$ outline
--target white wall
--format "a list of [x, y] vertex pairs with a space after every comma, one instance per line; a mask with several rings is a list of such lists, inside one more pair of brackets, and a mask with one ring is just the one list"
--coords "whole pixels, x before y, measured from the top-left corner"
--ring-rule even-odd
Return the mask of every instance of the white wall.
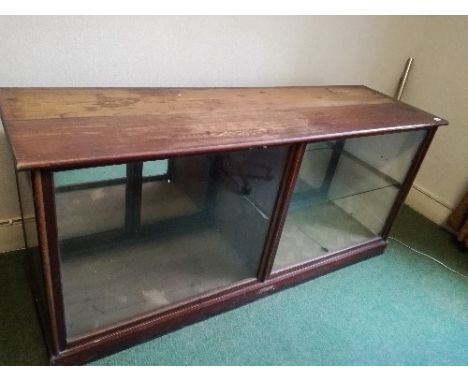
[[457, 204], [468, 189], [468, 23], [468, 17], [434, 17], [428, 18], [421, 44], [415, 55], [415, 63], [403, 101], [445, 117], [451, 122], [448, 128], [440, 128], [436, 135], [407, 200], [409, 205], [438, 224], [444, 224], [450, 212]]
[[[444, 28], [453, 28], [451, 21], [438, 24], [426, 17], [311, 17], [0, 17], [0, 86], [250, 86], [348, 84], [363, 84], [392, 95], [406, 59], [413, 54], [417, 59], [406, 99], [450, 119], [452, 115], [461, 117], [463, 105], [447, 106], [446, 91], [434, 86], [428, 91], [433, 81], [443, 85], [446, 71], [432, 66], [440, 64], [441, 55], [453, 56], [461, 53], [451, 51], [464, 41], [463, 33], [447, 33]], [[2, 129], [0, 132], [0, 221], [19, 216], [12, 165]], [[442, 197], [448, 192], [447, 200], [456, 200], [454, 193], [460, 193], [458, 183], [445, 187], [432, 179], [427, 165], [417, 182]], [[20, 224], [0, 227], [0, 252], [22, 246]], [[430, 163], [436, 162], [451, 141], [459, 142], [460, 138], [449, 135], [459, 128], [455, 127], [443, 133], [447, 144], [431, 149]], [[449, 47], [441, 46], [431, 52], [432, 40], [444, 37], [451, 41]], [[459, 66], [450, 68], [453, 77], [465, 68]], [[443, 31], [442, 36], [431, 29], [436, 26]], [[443, 171], [443, 164], [439, 164], [438, 171]], [[458, 85], [454, 77], [450, 84]], [[427, 75], [440, 77], [427, 79]], [[456, 182], [454, 177], [446, 182]]]

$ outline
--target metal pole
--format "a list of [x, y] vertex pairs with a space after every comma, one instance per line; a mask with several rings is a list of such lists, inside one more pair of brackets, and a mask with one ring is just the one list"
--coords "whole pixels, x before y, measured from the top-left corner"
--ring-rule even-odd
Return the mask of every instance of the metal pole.
[[404, 71], [401, 78], [400, 79], [395, 97], [395, 98], [398, 102], [401, 99], [408, 76], [412, 65], [414, 60], [415, 59], [411, 57], [407, 60]]

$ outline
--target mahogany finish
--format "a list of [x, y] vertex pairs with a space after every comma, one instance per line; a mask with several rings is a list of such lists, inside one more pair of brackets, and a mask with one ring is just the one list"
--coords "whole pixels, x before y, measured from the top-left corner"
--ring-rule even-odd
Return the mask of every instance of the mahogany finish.
[[65, 326], [62, 291], [61, 289], [60, 260], [58, 252], [57, 233], [55, 214], [52, 173], [41, 174], [38, 170], [32, 173], [32, 179], [34, 194], [34, 201], [36, 213], [38, 236], [41, 256], [42, 272], [49, 313], [51, 331], [50, 335], [53, 353], [57, 353], [66, 346], [65, 333]]
[[2, 120], [13, 150], [18, 170], [41, 168], [62, 168], [160, 158], [171, 156], [318, 140], [335, 139], [352, 135], [356, 136], [438, 126], [448, 123], [437, 117], [392, 99], [364, 86], [331, 86], [327, 87], [241, 88], [178, 88], [172, 89], [150, 88], [0, 88], [0, 105]]
[[290, 154], [283, 178], [278, 197], [276, 203], [265, 246], [261, 260], [257, 277], [263, 281], [270, 276], [274, 260], [274, 255], [278, 246], [287, 211], [297, 177], [298, 176], [301, 163], [305, 150], [306, 144], [297, 144], [290, 150]]
[[[0, 111], [18, 171], [32, 170], [34, 198], [41, 259], [39, 270], [46, 301], [40, 308], [52, 364], [76, 364], [88, 361], [258, 298], [287, 287], [383, 252], [390, 227], [412, 184], [438, 126], [448, 124], [445, 120], [397, 101], [364, 86], [330, 86], [324, 87], [232, 88], [0, 88]], [[139, 230], [142, 176], [142, 161], [171, 158], [200, 153], [204, 154], [265, 146], [291, 144], [283, 173], [256, 278], [246, 279], [223, 289], [197, 296], [162, 311], [153, 312], [111, 325], [75, 339], [67, 340], [64, 314], [53, 179], [53, 170], [127, 162], [126, 231], [134, 236]], [[403, 182], [381, 235], [374, 239], [271, 274], [272, 266], [307, 143], [421, 129], [428, 131]], [[197, 163], [190, 158], [169, 160], [169, 179], [178, 176], [177, 160], [189, 173]], [[338, 151], [330, 166], [329, 182], [338, 161]], [[108, 240], [123, 232], [108, 232]], [[94, 240], [103, 240], [106, 234], [99, 234]]]

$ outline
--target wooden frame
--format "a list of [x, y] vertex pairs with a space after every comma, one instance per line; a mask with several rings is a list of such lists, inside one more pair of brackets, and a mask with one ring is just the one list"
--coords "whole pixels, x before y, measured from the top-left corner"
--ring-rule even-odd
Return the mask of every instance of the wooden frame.
[[[405, 126], [389, 126], [364, 130], [339, 131], [284, 139], [267, 139], [260, 142], [229, 144], [219, 147], [194, 148], [186, 151], [174, 150], [170, 152], [162, 150], [160, 154], [143, 153], [140, 157], [133, 153], [120, 157], [116, 155], [111, 161], [98, 158], [92, 163], [89, 158], [83, 161], [62, 162], [31, 169], [43, 281], [47, 305], [39, 310], [43, 316], [42, 321], [49, 324], [45, 331], [49, 348], [51, 364], [67, 365], [83, 363], [177, 328], [181, 326], [227, 310], [282, 289], [383, 252], [390, 228], [409, 190], [438, 127], [447, 123], [439, 118], [432, 118], [438, 123], [412, 124]], [[67, 340], [66, 336], [57, 227], [53, 178], [53, 171], [80, 168], [91, 165], [127, 163], [125, 231], [130, 236], [138, 232], [140, 225], [142, 174], [142, 160], [169, 159], [168, 173], [163, 177], [170, 179], [173, 172], [173, 164], [171, 159], [183, 155], [208, 154], [215, 152], [223, 152], [263, 146], [264, 141], [276, 146], [288, 144], [290, 147], [258, 269], [256, 278], [247, 279], [219, 290], [194, 297], [164, 310], [143, 315], [104, 328], [72, 340]], [[366, 242], [333, 252], [324, 257], [313, 260], [273, 273], [272, 268], [288, 209], [307, 143], [394, 133], [421, 130], [428, 131], [416, 154], [392, 207], [380, 236]], [[336, 146], [326, 173], [323, 189], [327, 189], [337, 165], [337, 160], [344, 145]], [[28, 168], [29, 164], [17, 165], [17, 169]], [[10, 142], [15, 152], [15, 142]]]
[[[271, 274], [272, 266], [286, 216], [288, 206], [297, 177], [305, 149], [306, 143], [292, 145], [289, 154], [275, 208], [275, 212], [265, 244], [257, 278], [245, 281], [214, 293], [192, 299], [169, 309], [106, 328], [95, 334], [70, 342], [66, 340], [60, 277], [60, 258], [56, 238], [54, 192], [51, 171], [33, 172], [37, 207], [38, 225], [41, 241], [43, 270], [45, 276], [50, 316], [56, 318], [53, 322], [51, 341], [53, 345], [51, 363], [59, 365], [82, 363], [110, 353], [122, 347], [137, 343], [142, 340], [166, 333], [188, 323], [200, 320], [267, 295], [279, 290], [313, 278], [383, 252], [386, 245], [385, 239], [398, 210], [410, 188], [436, 130], [435, 128], [429, 130], [419, 149], [389, 216], [381, 237], [368, 242], [332, 253], [327, 257], [302, 264]], [[133, 187], [130, 192], [135, 192]]]

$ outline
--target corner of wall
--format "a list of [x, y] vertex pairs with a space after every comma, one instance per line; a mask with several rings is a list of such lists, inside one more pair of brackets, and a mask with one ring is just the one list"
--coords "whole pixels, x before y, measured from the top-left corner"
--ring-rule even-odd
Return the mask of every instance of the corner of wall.
[[24, 242], [22, 225], [22, 221], [12, 221], [12, 224], [4, 224], [0, 225], [0, 237], [2, 238], [0, 241], [0, 255], [3, 253], [25, 248]]
[[423, 188], [415, 184], [414, 184], [409, 193], [406, 199], [405, 204], [435, 223], [441, 226], [445, 226], [448, 218], [451, 212], [451, 208]]

